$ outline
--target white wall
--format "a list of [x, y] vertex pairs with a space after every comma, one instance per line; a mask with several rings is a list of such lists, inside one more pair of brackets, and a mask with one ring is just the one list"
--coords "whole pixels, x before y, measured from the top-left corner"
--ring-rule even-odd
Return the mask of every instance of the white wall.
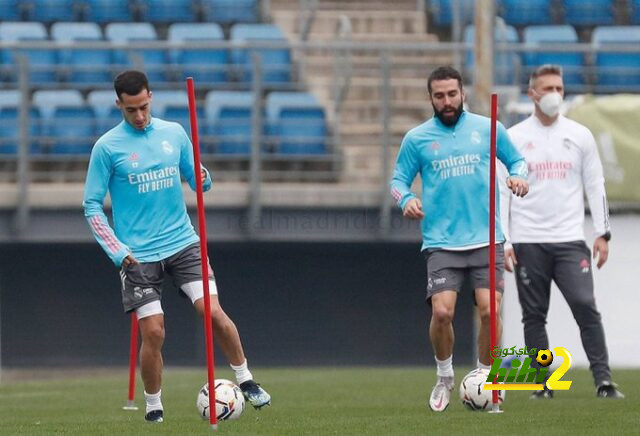
[[[640, 367], [640, 288], [640, 215], [615, 215], [611, 217], [612, 237], [608, 262], [599, 270], [594, 267], [596, 303], [601, 314], [608, 346], [611, 368]], [[547, 331], [551, 347], [562, 346], [572, 353], [574, 367], [588, 367], [589, 364], [582, 346], [578, 327], [561, 292], [553, 285], [549, 314], [547, 320]], [[505, 273], [505, 290], [503, 310], [503, 347], [524, 346], [524, 340], [520, 308], [513, 274]], [[587, 216], [585, 230], [588, 245], [592, 248], [593, 241], [590, 217]]]

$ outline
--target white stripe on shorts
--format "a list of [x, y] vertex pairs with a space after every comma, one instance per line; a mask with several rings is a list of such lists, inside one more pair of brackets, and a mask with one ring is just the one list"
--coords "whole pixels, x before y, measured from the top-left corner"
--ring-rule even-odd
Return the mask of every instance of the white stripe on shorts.
[[[181, 289], [191, 300], [194, 304], [198, 299], [203, 298], [204, 294], [202, 280], [191, 282], [182, 285]], [[209, 280], [209, 295], [218, 295], [217, 288], [215, 281]]]
[[161, 304], [160, 300], [155, 300], [144, 305], [136, 309], [136, 315], [138, 320], [153, 315], [162, 314], [164, 313]]

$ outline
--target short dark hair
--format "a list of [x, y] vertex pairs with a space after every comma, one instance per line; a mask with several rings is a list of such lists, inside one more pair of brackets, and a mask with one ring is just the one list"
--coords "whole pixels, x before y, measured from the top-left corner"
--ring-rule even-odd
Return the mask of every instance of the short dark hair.
[[429, 76], [428, 81], [428, 91], [431, 96], [432, 90], [431, 85], [434, 80], [440, 81], [438, 80], [457, 79], [460, 89], [462, 89], [462, 77], [459, 71], [454, 68], [450, 66], [444, 66], [436, 68]]
[[529, 84], [529, 88], [534, 88], [535, 80], [539, 77], [545, 75], [557, 75], [562, 77], [563, 73], [562, 67], [558, 65], [550, 64], [544, 64], [535, 69], [532, 73], [530, 77]]
[[128, 70], [118, 74], [114, 81], [114, 85], [115, 91], [119, 99], [121, 100], [121, 94], [125, 93], [129, 95], [138, 95], [143, 89], [150, 90], [147, 77], [143, 72], [135, 70]]

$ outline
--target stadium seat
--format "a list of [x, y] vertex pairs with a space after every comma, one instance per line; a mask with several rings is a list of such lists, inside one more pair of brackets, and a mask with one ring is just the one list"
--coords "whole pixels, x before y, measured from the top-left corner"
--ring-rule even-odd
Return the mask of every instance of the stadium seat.
[[62, 105], [55, 108], [52, 118], [49, 121], [45, 120], [45, 134], [51, 138], [52, 142], [50, 152], [54, 154], [89, 154], [95, 140], [96, 130], [96, 119], [92, 108], [88, 106], [66, 106]]
[[87, 97], [87, 102], [92, 108], [96, 117], [96, 127], [98, 134], [102, 134], [115, 126], [123, 119], [120, 110], [115, 104], [117, 96], [114, 90], [94, 90], [89, 93]]
[[[19, 106], [4, 106], [0, 108], [0, 155], [12, 155], [17, 153], [20, 135]], [[40, 133], [40, 113], [36, 108], [32, 108], [29, 112], [30, 153], [38, 153], [38, 141]]]
[[[452, 0], [431, 0], [429, 7], [431, 13], [435, 24], [439, 26], [450, 26], [453, 21], [453, 13]], [[473, 19], [475, 7], [475, 0], [457, 0], [460, 7], [460, 11], [461, 25], [464, 25], [473, 22]]]
[[142, 0], [141, 4], [142, 16], [143, 21], [147, 21], [161, 23], [182, 22], [186, 23], [196, 21], [196, 9], [197, 1], [187, 0]]
[[21, 98], [20, 91], [16, 89], [12, 89], [10, 90], [0, 90], [0, 108], [7, 107], [18, 107], [21, 102]]
[[[189, 109], [187, 103], [183, 104], [169, 104], [165, 107], [163, 119], [170, 121], [179, 123], [185, 130], [188, 136], [191, 137], [191, 129]], [[204, 120], [204, 109], [198, 106], [196, 110], [198, 121]], [[202, 132], [204, 131], [203, 126], [198, 126], [198, 133]]]
[[640, 0], [630, 0], [631, 5], [630, 10], [630, 14], [631, 24], [640, 25]]
[[327, 130], [324, 109], [312, 94], [304, 92], [272, 92], [267, 97], [266, 102], [267, 130], [270, 138], [275, 139], [275, 146], [273, 151], [278, 154], [321, 154], [326, 152], [326, 142]]
[[76, 18], [76, 14], [79, 13], [78, 6], [80, 6], [80, 2], [73, 0], [28, 0], [21, 2], [28, 5], [27, 8], [27, 15], [29, 20], [33, 21], [51, 23], [51, 22], [68, 21], [74, 21]]
[[499, 11], [507, 24], [516, 26], [529, 25], [548, 25], [553, 24], [553, 20], [551, 12], [552, 4], [552, 0], [536, 0], [535, 2], [530, 0], [501, 0]]
[[253, 93], [238, 91], [211, 91], [207, 94], [205, 103], [207, 126], [207, 133], [215, 137], [214, 146], [202, 150], [225, 154], [249, 155], [251, 151], [252, 119], [252, 110], [254, 99]]
[[[582, 54], [578, 52], [564, 51], [529, 51], [524, 53], [525, 76], [525, 81], [528, 81], [528, 77], [534, 69], [543, 64], [557, 64], [563, 66], [564, 76], [564, 82], [565, 86], [572, 87], [582, 85], [584, 81], [582, 73], [584, 65]], [[571, 25], [558, 25], [556, 26], [530, 26], [524, 29], [524, 42], [530, 47], [551, 46], [555, 44], [559, 45], [566, 44], [574, 44], [578, 42], [576, 30]]]
[[18, 21], [22, 19], [25, 14], [23, 14], [20, 0], [0, 0], [0, 21]]
[[[3, 69], [7, 68], [4, 72], [6, 79], [12, 82], [16, 82], [18, 73], [14, 54], [19, 53], [25, 54], [28, 62], [30, 71], [29, 78], [31, 85], [51, 84], [57, 82], [56, 68], [57, 62], [57, 52], [53, 50], [37, 49], [3, 49], [0, 56]], [[38, 22], [4, 22], [0, 24], [0, 41], [12, 42], [21, 41], [36, 41], [47, 40], [47, 33], [43, 24]]]
[[[160, 49], [143, 49], [141, 50], [116, 50], [114, 54], [114, 63], [118, 65], [119, 69], [131, 67], [144, 71], [148, 77], [150, 82], [165, 82], [168, 78], [166, 73], [167, 67], [167, 60], [165, 51]], [[157, 40], [156, 30], [151, 23], [108, 23], [105, 29], [105, 34], [107, 39], [115, 43], [124, 44], [128, 42], [143, 41], [152, 41]]]
[[86, 0], [85, 16], [87, 21], [99, 23], [122, 22], [131, 21], [133, 16], [129, 0]]
[[597, 48], [595, 59], [596, 75], [596, 82], [602, 91], [638, 90], [640, 86], [640, 52], [606, 52], [599, 50], [609, 45], [619, 45], [635, 47], [640, 47], [640, 26], [608, 26], [606, 27], [596, 27], [592, 34], [592, 42]]
[[576, 26], [605, 25], [609, 25], [614, 23], [614, 7], [613, 0], [563, 0], [564, 6], [564, 22]]
[[[112, 81], [111, 68], [111, 53], [109, 50], [89, 49], [84, 49], [70, 50], [62, 49], [59, 55], [61, 64], [69, 67], [71, 71], [68, 81], [72, 83], [81, 83], [99, 85]], [[69, 43], [72, 41], [98, 41], [102, 40], [102, 33], [99, 26], [95, 23], [54, 23], [51, 28], [51, 33], [52, 39], [64, 43]]]
[[[198, 49], [179, 48], [171, 51], [171, 58], [174, 69], [180, 72], [181, 79], [192, 76], [197, 84], [208, 86], [228, 81], [227, 69], [229, 64], [229, 54], [227, 49]], [[168, 32], [168, 40], [177, 42], [196, 41], [224, 41], [224, 35], [221, 27], [215, 23], [177, 23], [170, 26]]]
[[[259, 48], [255, 51], [261, 56], [262, 76], [262, 84], [272, 87], [286, 85], [291, 81], [291, 57], [289, 48]], [[269, 24], [236, 24], [231, 29], [231, 40], [237, 42], [247, 41], [258, 42], [278, 42], [287, 43], [286, 38], [279, 27]], [[240, 82], [251, 83], [253, 76], [253, 64], [251, 51], [246, 49], [233, 49], [232, 54], [232, 59], [234, 66], [237, 70]]]
[[258, 0], [202, 0], [206, 20], [223, 24], [242, 23], [256, 23], [260, 21], [259, 4]]
[[84, 101], [82, 95], [79, 90], [38, 90], [33, 93], [32, 100], [32, 104], [39, 109], [43, 119], [47, 121], [51, 119], [55, 110], [59, 106], [84, 106]]
[[[494, 56], [494, 82], [499, 85], [514, 85], [519, 84], [519, 78], [517, 73], [520, 69], [520, 60], [517, 52], [499, 52], [496, 47], [496, 52]], [[512, 26], [508, 26], [503, 24], [495, 26], [494, 37], [496, 42], [509, 42], [518, 43], [518, 35], [516, 29]], [[474, 61], [474, 55], [473, 51], [467, 51], [465, 58], [465, 66], [466, 74], [469, 78], [473, 77]], [[464, 38], [464, 42], [473, 44], [475, 40], [475, 25], [470, 25], [465, 29]]]
[[165, 116], [165, 111], [168, 106], [188, 106], [188, 97], [186, 91], [182, 90], [160, 90], [156, 91], [152, 91], [151, 113], [153, 117], [164, 118]]

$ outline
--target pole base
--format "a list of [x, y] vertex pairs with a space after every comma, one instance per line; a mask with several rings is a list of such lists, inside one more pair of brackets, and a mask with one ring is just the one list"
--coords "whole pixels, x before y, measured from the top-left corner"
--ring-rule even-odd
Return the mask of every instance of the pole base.
[[488, 411], [488, 413], [493, 414], [499, 414], [504, 412], [502, 411], [499, 405], [500, 404], [493, 404], [492, 407], [492, 409]]
[[135, 404], [134, 400], [128, 400], [126, 405], [124, 407], [123, 405], [123, 410], [129, 410], [136, 411], [140, 409], [135, 405]]
[[211, 427], [212, 431], [217, 431], [218, 427], [218, 425], [216, 424], [211, 424]]

